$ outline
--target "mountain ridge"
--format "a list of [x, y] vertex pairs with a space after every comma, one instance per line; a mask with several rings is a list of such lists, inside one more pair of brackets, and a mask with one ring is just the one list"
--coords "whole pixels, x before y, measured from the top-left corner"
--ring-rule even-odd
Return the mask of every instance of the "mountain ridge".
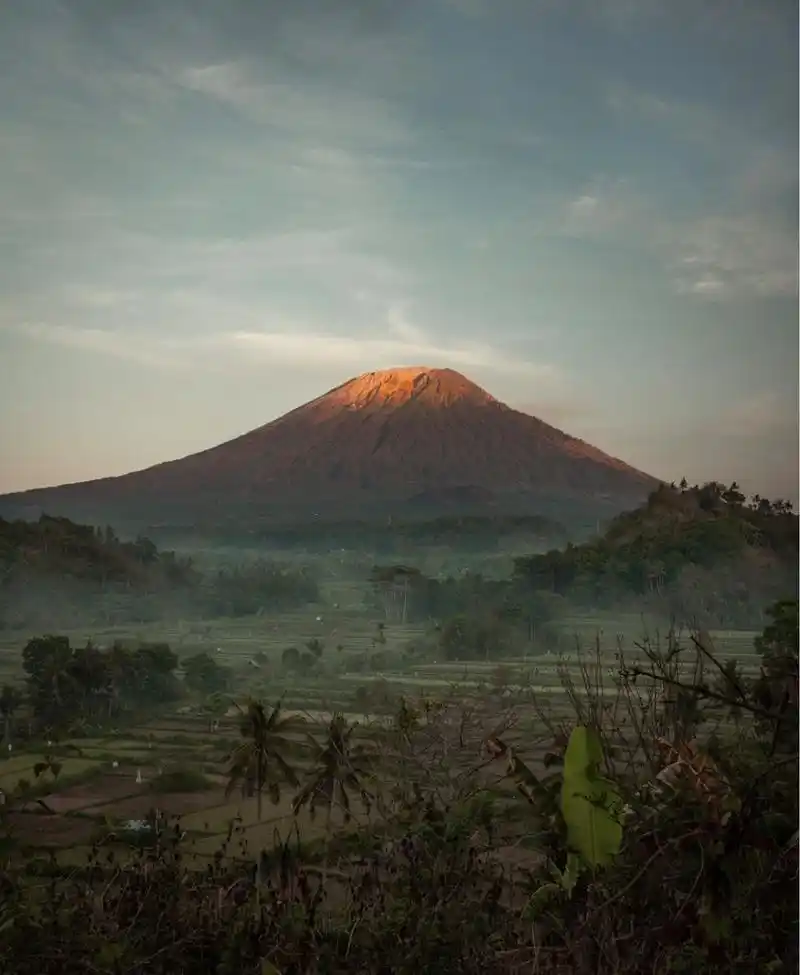
[[186, 456], [123, 475], [0, 495], [0, 506], [39, 505], [56, 514], [71, 502], [149, 505], [172, 503], [198, 508], [228, 504], [259, 506], [301, 505], [320, 508], [342, 501], [402, 503], [414, 497], [460, 491], [492, 504], [488, 497], [518, 497], [548, 494], [618, 498], [620, 508], [645, 496], [658, 480], [531, 415], [514, 410], [457, 371], [423, 366], [409, 366], [363, 373], [263, 425], [223, 443]]

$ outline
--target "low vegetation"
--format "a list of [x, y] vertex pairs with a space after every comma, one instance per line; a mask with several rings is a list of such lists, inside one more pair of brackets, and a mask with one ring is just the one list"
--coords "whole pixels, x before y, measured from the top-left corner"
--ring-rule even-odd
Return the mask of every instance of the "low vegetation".
[[[251, 826], [233, 817], [216, 855], [201, 868], [193, 851], [193, 815], [173, 823], [155, 808], [142, 819], [95, 829], [93, 842], [79, 862], [15, 856], [12, 845], [3, 862], [0, 959], [3, 970], [42, 975], [51, 972], [433, 972], [792, 972], [798, 964], [797, 845], [797, 601], [777, 603], [756, 647], [762, 666], [752, 679], [720, 660], [703, 636], [642, 645], [631, 656], [621, 651], [611, 681], [589, 656], [560, 679], [569, 708], [554, 715], [532, 691], [490, 731], [474, 718], [481, 699], [411, 700], [401, 696], [388, 724], [355, 726], [339, 713], [322, 724], [252, 699], [242, 707], [224, 768], [229, 792], [240, 789], [257, 803]], [[246, 837], [288, 793], [293, 829], [249, 853]], [[196, 793], [213, 783], [174, 766], [163, 769], [149, 790], [157, 803], [170, 791]], [[60, 767], [52, 756], [34, 766], [33, 777], [45, 783], [38, 801], [56, 803]], [[9, 840], [32, 793], [27, 785], [9, 791], [2, 815]], [[538, 763], [525, 757], [526, 735], [541, 736], [546, 750]], [[538, 716], [535, 728], [515, 735], [514, 721], [529, 705]], [[321, 807], [324, 812], [322, 832], [301, 826]]]
[[[744, 500], [734, 488], [660, 488], [643, 508], [612, 523], [602, 539], [519, 560], [513, 576], [491, 579], [474, 572], [437, 577], [406, 561], [364, 567], [355, 610], [337, 607], [343, 588], [319, 592], [291, 633], [278, 632], [285, 579], [311, 580], [307, 570], [250, 563], [254, 572], [167, 557], [197, 582], [229, 573], [214, 592], [226, 599], [273, 584], [273, 602], [249, 611], [249, 636], [231, 650], [237, 607], [183, 642], [128, 636], [98, 643], [64, 633], [24, 638], [3, 660], [9, 678], [0, 691], [0, 970], [21, 973], [310, 975], [317, 972], [432, 972], [635, 975], [790, 973], [798, 968], [798, 602], [763, 594], [796, 586], [797, 519], [786, 504]], [[608, 637], [581, 602], [607, 583], [613, 607], [634, 599], [668, 608], [688, 576], [695, 572], [698, 608], [631, 644], [611, 622]], [[760, 585], [735, 598], [726, 580], [757, 556], [763, 569]], [[143, 549], [94, 533], [92, 543], [133, 563]], [[50, 559], [52, 529], [39, 526], [39, 558]], [[660, 560], [668, 567], [656, 581], [640, 568]]]

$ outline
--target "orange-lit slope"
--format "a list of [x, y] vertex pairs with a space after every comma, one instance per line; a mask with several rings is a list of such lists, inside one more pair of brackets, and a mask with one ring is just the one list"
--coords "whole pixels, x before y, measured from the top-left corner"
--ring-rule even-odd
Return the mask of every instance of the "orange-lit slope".
[[124, 476], [35, 491], [3, 498], [45, 507], [56, 501], [151, 503], [192, 502], [323, 505], [342, 499], [402, 500], [426, 492], [468, 486], [502, 494], [552, 494], [565, 491], [576, 495], [643, 496], [657, 483], [652, 478], [529, 415], [508, 408], [458, 372], [417, 366], [362, 374], [272, 422], [224, 444], [196, 454]]

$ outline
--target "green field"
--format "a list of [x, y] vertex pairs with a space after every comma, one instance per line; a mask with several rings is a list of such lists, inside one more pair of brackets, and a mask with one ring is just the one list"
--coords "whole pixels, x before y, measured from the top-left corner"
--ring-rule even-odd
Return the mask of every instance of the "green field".
[[[201, 627], [183, 622], [67, 632], [74, 645], [90, 639], [101, 646], [115, 641], [166, 641], [183, 657], [206, 649], [235, 676], [234, 700], [256, 693], [270, 703], [282, 697], [285, 709], [305, 716], [310, 731], [319, 734], [337, 709], [369, 739], [371, 729], [387, 725], [400, 698], [441, 701], [455, 713], [468, 708], [476, 714], [476, 749], [485, 735], [514, 716], [504, 738], [529, 762], [537, 763], [548, 746], [548, 732], [542, 718], [544, 708], [551, 723], [575, 718], [563, 677], [570, 674], [581, 694], [580, 666], [597, 667], [593, 678], [614, 695], [614, 654], [621, 641], [627, 654], [636, 655], [635, 642], [667, 627], [637, 615], [596, 614], [562, 620], [559, 625], [569, 650], [558, 654], [525, 644], [506, 659], [478, 662], [424, 660], [381, 673], [350, 673], [351, 662], [376, 649], [379, 618], [363, 609], [363, 592], [351, 585], [330, 584], [326, 596], [331, 602], [299, 612], [215, 620]], [[96, 736], [57, 742], [54, 748], [61, 766], [56, 779], [48, 771], [35, 784], [53, 813], [46, 815], [39, 804], [15, 813], [14, 828], [23, 847], [57, 848], [68, 859], [80, 855], [97, 831], [144, 815], [154, 807], [177, 817], [190, 839], [192, 855], [202, 860], [224, 848], [232, 856], [251, 855], [298, 827], [304, 839], [324, 835], [324, 816], [313, 820], [305, 810], [294, 817], [288, 792], [276, 807], [265, 798], [261, 821], [257, 820], [256, 800], [224, 795], [226, 758], [238, 735], [236, 708], [232, 706], [213, 733], [207, 717], [196, 711], [201, 702], [186, 701], [130, 726]], [[320, 673], [304, 678], [286, 678], [280, 671], [280, 655], [289, 646], [301, 647], [314, 637], [325, 644]], [[0, 788], [10, 793], [21, 779], [34, 780], [34, 766], [46, 758], [41, 744], [28, 754], [17, 749], [0, 759]], [[719, 657], [738, 657], [746, 674], [757, 670], [752, 631], [711, 631]], [[190, 793], [157, 793], [151, 785], [161, 771], [178, 768], [207, 776], [207, 788]], [[427, 626], [385, 623], [379, 649], [396, 651], [431, 638]], [[0, 646], [0, 679], [21, 679], [20, 654], [25, 636]], [[356, 804], [350, 830], [367, 821], [367, 812]], [[239, 821], [233, 843], [225, 845], [231, 821]], [[262, 651], [266, 658], [262, 666], [253, 667], [253, 656]]]

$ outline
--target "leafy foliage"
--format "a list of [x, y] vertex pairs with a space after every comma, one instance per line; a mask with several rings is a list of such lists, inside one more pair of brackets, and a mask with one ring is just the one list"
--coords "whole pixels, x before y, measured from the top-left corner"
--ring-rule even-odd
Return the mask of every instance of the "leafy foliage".
[[291, 735], [304, 731], [304, 719], [290, 715], [282, 715], [279, 702], [270, 710], [257, 700], [250, 700], [242, 712], [240, 726], [241, 742], [233, 751], [229, 759], [228, 772], [229, 779], [226, 794], [230, 794], [239, 785], [246, 796], [256, 795], [258, 806], [258, 819], [262, 817], [262, 797], [265, 789], [275, 804], [280, 801], [281, 785], [285, 783], [294, 786], [298, 784], [297, 774], [289, 760], [298, 747], [298, 740]]
[[29, 702], [35, 719], [40, 726], [66, 729], [89, 723], [100, 723], [120, 714], [124, 709], [133, 709], [147, 702], [155, 704], [176, 699], [181, 692], [175, 676], [178, 658], [166, 644], [142, 644], [132, 650], [117, 642], [105, 651], [89, 643], [82, 647], [72, 647], [67, 636], [50, 635], [29, 640], [22, 653]]
[[295, 813], [307, 806], [312, 816], [318, 806], [326, 807], [329, 820], [335, 808], [340, 810], [344, 823], [351, 820], [351, 793], [357, 794], [368, 808], [372, 798], [364, 783], [374, 764], [375, 755], [361, 746], [353, 744], [354, 725], [350, 727], [341, 713], [335, 713], [331, 718], [324, 743], [320, 746], [315, 746], [315, 763], [309, 774], [306, 782], [300, 789], [294, 799], [293, 806]]
[[[711, 483], [694, 487], [661, 485], [642, 507], [615, 517], [602, 537], [589, 542], [515, 560], [515, 579], [533, 589], [551, 591], [597, 607], [632, 596], [657, 598], [665, 608], [684, 619], [717, 611], [752, 619], [767, 600], [797, 583], [798, 519], [788, 501], [771, 502], [757, 496], [748, 503], [735, 484], [728, 488]], [[736, 568], [729, 580], [726, 574], [728, 565]]]
[[[399, 701], [391, 729], [370, 729], [379, 747], [366, 749], [357, 730], [335, 713], [321, 742], [312, 741], [312, 767], [304, 777], [295, 762], [308, 738], [303, 720], [252, 700], [241, 710], [241, 740], [230, 754], [229, 786], [259, 797], [292, 788], [296, 810], [319, 807], [347, 821], [357, 794], [380, 814], [360, 832], [328, 837], [323, 854], [313, 845], [279, 839], [274, 850], [242, 863], [227, 845], [204, 871], [186, 859], [188, 839], [155, 819], [146, 843], [122, 860], [104, 838], [81, 864], [0, 855], [0, 970], [27, 975], [206, 973], [255, 975], [366, 972], [430, 973], [591, 972], [600, 975], [784, 972], [797, 971], [798, 907], [797, 601], [784, 600], [770, 608], [768, 625], [756, 643], [764, 667], [755, 681], [720, 659], [704, 633], [683, 644], [673, 632], [664, 645], [643, 643], [630, 659], [621, 650], [612, 688], [604, 687], [585, 670], [579, 691], [562, 672], [564, 698], [574, 704], [574, 720], [554, 724], [543, 706], [534, 733], [548, 739], [542, 770], [530, 766], [500, 738], [503, 728], [470, 742], [468, 713], [452, 721], [457, 702]], [[153, 692], [174, 693], [176, 658], [168, 646], [73, 648], [64, 636], [30, 640], [23, 653], [30, 702], [40, 721], [104, 713]], [[62, 772], [57, 756], [49, 753], [33, 769], [37, 782], [20, 788], [10, 803], [48, 787]], [[173, 768], [154, 787], [203, 787]], [[495, 758], [506, 762], [502, 785], [486, 773]], [[14, 714], [18, 694], [0, 693], [0, 706]], [[381, 796], [380, 773], [389, 773], [390, 796]], [[488, 761], [477, 762], [478, 742], [490, 753]]]
[[594, 869], [606, 865], [618, 854], [622, 839], [622, 800], [613, 783], [599, 773], [599, 768], [603, 760], [602, 741], [596, 730], [579, 725], [572, 731], [564, 758], [561, 809], [566, 826], [569, 846], [580, 854], [587, 865]]

